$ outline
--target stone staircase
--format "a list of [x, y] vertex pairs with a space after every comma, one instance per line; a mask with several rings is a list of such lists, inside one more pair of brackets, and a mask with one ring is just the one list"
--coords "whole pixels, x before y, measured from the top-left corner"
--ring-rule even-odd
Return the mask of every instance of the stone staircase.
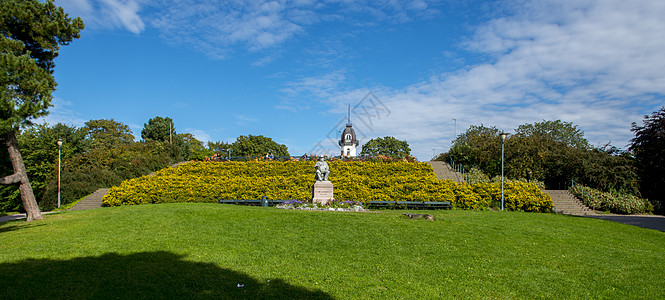
[[584, 215], [596, 215], [596, 213], [582, 203], [567, 190], [543, 190], [543, 192], [549, 194], [552, 200], [553, 204], [553, 211], [560, 214], [577, 215], [581, 216]]
[[70, 209], [70, 211], [81, 210], [96, 209], [101, 207], [102, 203], [102, 197], [108, 193], [109, 188], [101, 188], [84, 198]]
[[451, 166], [447, 163], [440, 161], [427, 161], [433, 167], [435, 175], [436, 175], [437, 179], [448, 179], [453, 181], [459, 183], [463, 182], [463, 178], [461, 172], [455, 172]]

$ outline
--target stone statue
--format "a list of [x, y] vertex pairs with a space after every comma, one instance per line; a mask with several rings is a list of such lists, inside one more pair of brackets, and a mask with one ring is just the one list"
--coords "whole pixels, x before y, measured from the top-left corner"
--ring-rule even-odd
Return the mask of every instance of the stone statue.
[[315, 166], [316, 172], [315, 177], [316, 181], [328, 181], [329, 171], [329, 167], [327, 163], [328, 162], [325, 162], [323, 157], [320, 157], [318, 161], [316, 162]]

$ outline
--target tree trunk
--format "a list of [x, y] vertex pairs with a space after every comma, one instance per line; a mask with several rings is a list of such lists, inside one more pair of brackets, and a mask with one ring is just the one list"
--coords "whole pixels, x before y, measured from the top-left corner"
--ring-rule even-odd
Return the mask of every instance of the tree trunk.
[[5, 184], [18, 184], [23, 206], [26, 211], [27, 216], [26, 221], [30, 221], [43, 218], [34, 196], [32, 188], [28, 178], [24, 163], [18, 147], [18, 143], [14, 131], [10, 131], [4, 135], [4, 142], [8, 149], [10, 159], [12, 163], [15, 174], [0, 179], [0, 183]]

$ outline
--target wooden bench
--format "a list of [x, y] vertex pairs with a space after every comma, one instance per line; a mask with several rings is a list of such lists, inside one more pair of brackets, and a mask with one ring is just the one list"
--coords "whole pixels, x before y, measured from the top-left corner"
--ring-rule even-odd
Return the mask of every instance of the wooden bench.
[[233, 204], [237, 205], [258, 206], [273, 206], [278, 205], [288, 200], [284, 200], [261, 199], [255, 200], [257, 199], [249, 200], [234, 200], [225, 199], [217, 201], [220, 204]]
[[392, 209], [448, 209], [452, 207], [450, 202], [419, 201], [370, 201], [367, 206], [367, 208], [379, 209], [383, 208]]

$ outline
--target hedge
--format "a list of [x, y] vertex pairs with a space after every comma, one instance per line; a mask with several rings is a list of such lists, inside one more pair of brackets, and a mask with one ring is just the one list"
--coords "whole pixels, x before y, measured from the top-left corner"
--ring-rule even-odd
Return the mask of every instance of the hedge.
[[[264, 196], [271, 199], [307, 201], [311, 199], [311, 187], [314, 182], [314, 161], [259, 162], [192, 162], [173, 168], [162, 169], [152, 176], [145, 176], [125, 181], [117, 187], [113, 187], [104, 198], [103, 205], [110, 206], [172, 202], [215, 202], [220, 199], [259, 199]], [[457, 184], [449, 180], [437, 180], [430, 164], [401, 162], [386, 163], [380, 162], [353, 162], [329, 161], [331, 172], [330, 179], [334, 186], [335, 199], [357, 201], [365, 203], [376, 200], [407, 201], [449, 201], [457, 208], [478, 210], [487, 209], [494, 200], [496, 195], [476, 192], [476, 188], [463, 184]], [[551, 210], [551, 200], [534, 186], [520, 183], [506, 184], [507, 194], [514, 205], [509, 208], [513, 210], [536, 211], [545, 212]], [[546, 198], [550, 205], [543, 204]]]
[[586, 206], [595, 208], [601, 210], [619, 214], [632, 214], [649, 213], [653, 212], [653, 205], [647, 200], [632, 195], [624, 194], [602, 192], [595, 189], [577, 184], [569, 188], [570, 192], [583, 202]]

